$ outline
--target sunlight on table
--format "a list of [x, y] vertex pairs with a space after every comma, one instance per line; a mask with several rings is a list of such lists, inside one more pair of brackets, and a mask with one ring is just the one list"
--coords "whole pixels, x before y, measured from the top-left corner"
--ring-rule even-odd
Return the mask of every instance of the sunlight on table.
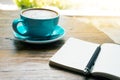
[[[54, 6], [49, 6], [51, 7], [47, 6], [48, 9], [48, 7], [54, 9], [59, 10], [59, 12], [61, 15], [74, 16], [84, 17], [88, 17], [87, 22], [93, 25], [101, 31], [108, 35], [113, 41], [120, 44], [120, 37], [117, 36], [120, 36], [120, 18], [119, 20], [120, 14], [120, 4], [119, 6], [120, 0], [69, 0], [68, 4], [69, 2], [71, 5], [72, 6], [68, 9], [60, 10]], [[12, 0], [6, 1], [8, 0], [0, 0], [0, 10], [18, 10], [17, 6], [15, 4]], [[90, 17], [92, 18], [89, 18]]]

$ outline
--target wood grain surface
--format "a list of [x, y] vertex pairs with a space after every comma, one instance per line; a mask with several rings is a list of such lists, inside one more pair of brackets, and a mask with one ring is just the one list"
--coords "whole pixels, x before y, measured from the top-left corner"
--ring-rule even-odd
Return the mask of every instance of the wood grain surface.
[[62, 46], [69, 37], [73, 37], [84, 40], [101, 44], [106, 42], [110, 42], [114, 43], [107, 35], [100, 31], [92, 24], [87, 21], [91, 19], [95, 17], [78, 17], [62, 16], [60, 17], [59, 24], [60, 25], [65, 29], [66, 33], [64, 37], [62, 39], [52, 43], [46, 44], [34, 44], [26, 43], [18, 41], [7, 39], [5, 38], [14, 38], [12, 27], [12, 22], [15, 18], [19, 18], [20, 11], [4, 11], [0, 10], [0, 80], [100, 80], [102, 79], [91, 77], [87, 77], [83, 75], [76, 73], [68, 71], [61, 69], [56, 68], [49, 66], [49, 58], [53, 55], [54, 55], [57, 50]]

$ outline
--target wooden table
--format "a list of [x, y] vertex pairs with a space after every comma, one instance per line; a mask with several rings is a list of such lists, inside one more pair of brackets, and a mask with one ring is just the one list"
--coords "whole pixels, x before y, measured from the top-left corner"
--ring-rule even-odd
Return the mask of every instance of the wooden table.
[[93, 17], [79, 17], [61, 16], [60, 19], [59, 24], [65, 29], [66, 33], [66, 35], [60, 40], [53, 43], [47, 44], [33, 44], [25, 43], [17, 41], [6, 39], [7, 38], [14, 38], [11, 25], [13, 20], [14, 19], [19, 17], [19, 11], [4, 11], [0, 10], [0, 80], [99, 80], [99, 79], [92, 77], [87, 77], [87, 78], [83, 75], [72, 72], [66, 71], [67, 70], [58, 69], [49, 66], [49, 59], [65, 42], [69, 37], [73, 37], [84, 40], [101, 44], [107, 42], [113, 42], [107, 35], [95, 28], [92, 24], [87, 21]]

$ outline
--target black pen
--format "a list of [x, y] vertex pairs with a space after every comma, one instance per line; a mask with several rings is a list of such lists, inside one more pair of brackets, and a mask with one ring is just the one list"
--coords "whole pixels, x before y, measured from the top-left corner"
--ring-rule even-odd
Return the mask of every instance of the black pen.
[[101, 45], [97, 47], [94, 53], [90, 59], [85, 69], [86, 73], [90, 73], [93, 65], [94, 65], [95, 62], [98, 56], [101, 49]]

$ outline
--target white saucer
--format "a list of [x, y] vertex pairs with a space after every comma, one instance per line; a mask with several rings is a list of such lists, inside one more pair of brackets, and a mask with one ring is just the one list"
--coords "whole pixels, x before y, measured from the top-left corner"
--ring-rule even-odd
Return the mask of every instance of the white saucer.
[[[56, 25], [56, 29], [52, 32], [54, 33], [50, 36], [50, 39], [41, 40], [40, 38], [40, 40], [38, 39], [36, 40], [28, 39], [24, 36], [22, 36], [15, 32], [13, 32], [15, 37], [18, 41], [20, 41], [28, 43], [38, 44], [42, 44], [54, 42], [61, 39], [61, 37], [62, 39], [65, 34], [65, 31], [63, 27], [62, 29], [62, 27], [58, 25], [57, 27]], [[57, 36], [52, 36], [52, 35], [56, 35]]]

